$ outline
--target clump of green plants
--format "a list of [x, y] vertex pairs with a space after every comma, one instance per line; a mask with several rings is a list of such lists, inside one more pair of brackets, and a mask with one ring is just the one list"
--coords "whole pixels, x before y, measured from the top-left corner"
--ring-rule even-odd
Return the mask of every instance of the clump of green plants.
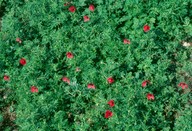
[[192, 30], [192, 4], [190, 0], [183, 1], [179, 0], [164, 1], [156, 0], [151, 1], [147, 0], [126, 0], [122, 1], [112, 0], [81, 0], [77, 1], [49, 0], [40, 0], [36, 1], [28, 0], [6, 0], [6, 12], [2, 18], [0, 53], [1, 62], [0, 63], [0, 87], [13, 91], [14, 104], [13, 108], [16, 115], [15, 123], [19, 130], [28, 130], [32, 131], [41, 130], [145, 130], [174, 130], [178, 131], [183, 130], [191, 130], [192, 126], [190, 123], [192, 120], [191, 108], [192, 110], [191, 79], [192, 74], [191, 59], [191, 46], [187, 47], [182, 45], [182, 41], [191, 42]]

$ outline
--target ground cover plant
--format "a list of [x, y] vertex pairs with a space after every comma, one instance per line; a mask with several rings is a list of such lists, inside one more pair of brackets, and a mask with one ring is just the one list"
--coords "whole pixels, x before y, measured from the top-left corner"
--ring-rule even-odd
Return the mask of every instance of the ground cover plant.
[[192, 31], [192, 2], [188, 0], [76, 0], [72, 1], [56, 0], [0, 0], [1, 5], [0, 60], [0, 92], [1, 96], [0, 111], [0, 129], [3, 130], [43, 131], [66, 130], [79, 130], [83, 131], [88, 130], [147, 131], [145, 130], [158, 131], [162, 130], [187, 131], [192, 130], [192, 97], [191, 93], [192, 81], [192, 61], [191, 53]]

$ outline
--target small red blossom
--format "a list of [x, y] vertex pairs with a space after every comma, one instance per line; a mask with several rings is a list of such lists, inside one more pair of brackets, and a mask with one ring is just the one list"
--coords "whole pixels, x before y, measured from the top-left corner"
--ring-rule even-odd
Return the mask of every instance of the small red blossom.
[[94, 5], [91, 4], [89, 7], [90, 12], [91, 11], [94, 11], [95, 9]]
[[9, 81], [10, 80], [9, 76], [5, 75], [4, 74], [4, 79], [5, 81]]
[[147, 96], [146, 96], [148, 100], [154, 100], [155, 98], [153, 94], [148, 93]]
[[150, 30], [150, 26], [148, 25], [144, 25], [143, 30], [145, 31], [143, 32], [148, 32]]
[[110, 100], [109, 102], [108, 100], [108, 104], [110, 107], [114, 107], [115, 105], [114, 100]]
[[188, 86], [185, 82], [181, 82], [177, 85], [180, 87], [183, 89], [189, 88], [188, 87]]
[[73, 13], [76, 11], [76, 10], [75, 6], [70, 6], [68, 10]]
[[150, 83], [150, 81], [148, 80], [146, 80], [142, 82], [142, 87], [146, 87], [148, 83], [149, 85]]
[[112, 84], [114, 81], [115, 80], [111, 77], [110, 76], [107, 80], [109, 84]]
[[21, 43], [22, 43], [22, 40], [20, 38], [16, 38], [16, 42]]
[[104, 117], [107, 118], [109, 118], [113, 116], [113, 113], [109, 110], [108, 109], [105, 113]]
[[25, 65], [26, 63], [26, 59], [22, 58], [21, 58], [19, 62], [20, 62], [21, 65]]
[[69, 84], [70, 84], [70, 82], [69, 78], [65, 77], [62, 78], [63, 82], [65, 82]]
[[91, 83], [90, 83], [86, 86], [90, 89], [95, 89], [95, 85]]
[[84, 18], [84, 22], [87, 22], [91, 19], [87, 16], [82, 17]]
[[37, 93], [38, 92], [38, 88], [34, 86], [31, 86], [31, 89], [30, 89], [32, 93]]
[[70, 59], [74, 57], [72, 53], [71, 52], [67, 52], [66, 54], [67, 58], [69, 58]]
[[130, 40], [126, 39], [125, 38], [123, 42], [125, 43], [123, 44], [130, 44], [131, 43]]

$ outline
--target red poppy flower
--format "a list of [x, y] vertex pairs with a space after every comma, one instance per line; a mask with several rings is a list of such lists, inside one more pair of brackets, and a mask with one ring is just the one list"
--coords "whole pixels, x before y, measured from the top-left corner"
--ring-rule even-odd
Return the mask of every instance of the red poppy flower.
[[4, 79], [5, 81], [9, 81], [10, 80], [9, 76], [5, 75], [4, 74]]
[[70, 6], [68, 10], [73, 13], [76, 11], [76, 10], [75, 6]]
[[146, 96], [148, 100], [154, 100], [155, 98], [153, 94], [148, 93], [147, 96]]
[[70, 84], [70, 82], [69, 78], [65, 77], [63, 77], [62, 80], [67, 83]]
[[21, 58], [19, 62], [20, 62], [21, 65], [25, 65], [26, 64], [26, 60], [23, 58]]
[[109, 110], [108, 109], [105, 113], [104, 117], [107, 118], [109, 118], [113, 116], [113, 113]]
[[107, 80], [109, 84], [112, 84], [114, 81], [115, 80], [111, 77], [110, 76]]
[[90, 20], [91, 19], [87, 16], [84, 16], [84, 22], [86, 22]]
[[86, 86], [90, 89], [95, 89], [95, 85], [91, 83], [90, 83]]
[[189, 88], [188, 87], [188, 85], [186, 83], [182, 82], [181, 82], [177, 85], [180, 87], [183, 89]]
[[38, 88], [34, 86], [31, 86], [31, 89], [30, 89], [32, 93], [37, 93], [38, 92]]
[[22, 43], [21, 39], [20, 38], [16, 38], [16, 42], [21, 43]]
[[126, 39], [125, 38], [123, 42], [125, 43], [123, 44], [130, 44], [131, 43], [130, 40]]
[[71, 52], [67, 52], [66, 54], [67, 58], [69, 58], [70, 59], [74, 57], [72, 53]]
[[108, 100], [108, 105], [111, 107], [115, 106], [114, 100], [110, 100], [109, 102]]
[[150, 83], [150, 81], [148, 80], [146, 80], [142, 82], [142, 87], [146, 87], [148, 83], [149, 85]]
[[91, 11], [94, 11], [95, 9], [94, 5], [91, 4], [89, 7], [90, 12]]
[[150, 26], [146, 25], [145, 24], [143, 28], [144, 32], [148, 32], [150, 30]]

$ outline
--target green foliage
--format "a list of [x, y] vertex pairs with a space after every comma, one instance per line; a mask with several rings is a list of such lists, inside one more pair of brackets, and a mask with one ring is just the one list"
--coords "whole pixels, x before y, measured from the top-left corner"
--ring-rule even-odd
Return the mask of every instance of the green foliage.
[[4, 121], [3, 120], [3, 117], [1, 113], [0, 115], [0, 122]]
[[[16, 122], [20, 130], [28, 131], [45, 130], [132, 130], [192, 130], [190, 122], [192, 117], [191, 110], [191, 84], [192, 69], [190, 59], [191, 51], [191, 47], [187, 48], [181, 45], [181, 41], [187, 41], [192, 40], [192, 13], [191, 0], [173, 0], [169, 1], [161, 0], [125, 0], [121, 2], [114, 0], [85, 0], [73, 1], [70, 5], [64, 6], [65, 2], [61, 0], [6, 0], [6, 13], [2, 19], [0, 51], [0, 75], [2, 79], [5, 74], [10, 77], [10, 81], [5, 81], [0, 78], [0, 87], [13, 90], [16, 95], [11, 97], [16, 101]], [[182, 81], [188, 84], [189, 88], [185, 90], [179, 89], [178, 84]], [[106, 119], [104, 116], [106, 110], [111, 110], [113, 114], [112, 118]], [[154, 101], [147, 100], [146, 93], [153, 93], [155, 97]], [[150, 80], [150, 84], [146, 88], [142, 88], [141, 83], [145, 80]], [[33, 94], [30, 90], [31, 86], [36, 86], [40, 92]], [[115, 106], [112, 108], [106, 103], [112, 98], [115, 102]], [[60, 79], [66, 75], [70, 80], [70, 84], [65, 83]], [[113, 84], [107, 84], [107, 77], [113, 77], [115, 81]], [[66, 52], [72, 52], [75, 58], [69, 59], [66, 57]], [[144, 32], [142, 27], [146, 24], [150, 26], [150, 31]], [[24, 66], [19, 64], [20, 58], [25, 58], [27, 62]], [[76, 8], [74, 14], [67, 9], [73, 4]], [[88, 89], [86, 85], [92, 83], [97, 87], [94, 89]], [[89, 4], [95, 5], [94, 13], [89, 10]], [[86, 14], [90, 17], [90, 21], [84, 22], [83, 18]], [[132, 44], [124, 44], [123, 41], [126, 38], [130, 40]], [[180, 73], [186, 72], [189, 74], [186, 78]], [[15, 42], [15, 38], [20, 38], [22, 43]], [[75, 70], [78, 66], [82, 70], [78, 72]]]

